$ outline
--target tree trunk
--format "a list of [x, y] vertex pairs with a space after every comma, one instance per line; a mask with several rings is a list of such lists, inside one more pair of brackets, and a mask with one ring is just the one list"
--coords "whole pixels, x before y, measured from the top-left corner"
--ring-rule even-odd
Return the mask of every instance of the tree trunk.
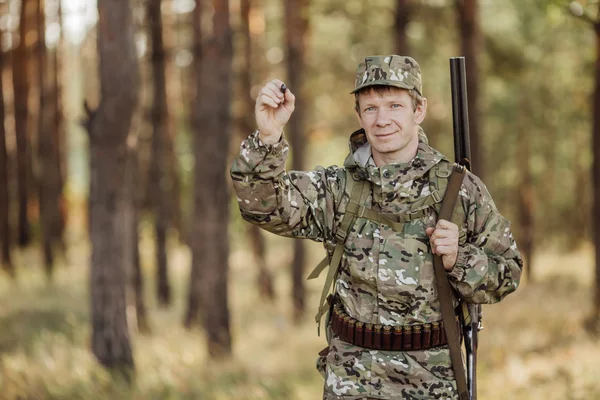
[[148, 0], [147, 7], [149, 33], [152, 51], [151, 55], [153, 80], [153, 101], [151, 114], [152, 128], [152, 151], [149, 186], [150, 200], [155, 219], [156, 257], [157, 273], [157, 296], [159, 305], [166, 306], [171, 303], [171, 288], [168, 275], [168, 261], [166, 243], [170, 217], [170, 193], [173, 189], [170, 170], [171, 164], [167, 144], [169, 140], [168, 125], [169, 119], [168, 114], [166, 81], [165, 52], [163, 41], [161, 9], [161, 0]]
[[[200, 92], [201, 62], [204, 55], [203, 40], [203, 34], [201, 26], [202, 14], [202, 0], [195, 0], [195, 6], [192, 16], [193, 40], [192, 49], [193, 55], [191, 80], [194, 94], [191, 102], [190, 119], [191, 130], [194, 132], [198, 129], [200, 116]], [[189, 329], [194, 325], [199, 324], [201, 303], [201, 271], [202, 265], [196, 268], [194, 259], [192, 258], [192, 263], [188, 299], [188, 304], [184, 321], [184, 326]], [[185, 231], [186, 243], [192, 248], [192, 238], [194, 235], [194, 224], [192, 221], [191, 225], [186, 225]], [[186, 87], [182, 83], [182, 90]], [[194, 191], [194, 200], [196, 195]], [[192, 257], [193, 257], [193, 247], [192, 249]]]
[[458, 13], [461, 38], [461, 52], [465, 59], [466, 75], [468, 95], [468, 109], [470, 138], [473, 172], [483, 180], [485, 171], [483, 149], [479, 127], [479, 82], [478, 59], [481, 49], [481, 36], [479, 26], [479, 14], [478, 0], [456, 0], [456, 4]]
[[47, 168], [51, 168], [48, 164], [48, 155], [52, 141], [49, 130], [51, 126], [48, 123], [51, 116], [50, 103], [48, 100], [46, 48], [45, 41], [45, 4], [44, 0], [36, 0], [37, 22], [37, 41], [35, 51], [37, 58], [37, 66], [39, 97], [39, 108], [37, 133], [39, 170], [36, 174], [37, 178], [40, 208], [40, 216], [41, 238], [43, 253], [43, 257], [47, 278], [51, 279], [53, 272], [53, 265], [52, 236], [50, 232], [51, 221], [49, 204], [50, 198], [50, 192], [47, 181]]
[[522, 93], [520, 101], [521, 119], [519, 125], [519, 145], [517, 148], [517, 158], [520, 174], [520, 181], [518, 185], [519, 211], [519, 219], [520, 233], [519, 244], [524, 256], [526, 267], [525, 269], [528, 282], [533, 282], [533, 270], [532, 266], [533, 262], [534, 240], [534, 194], [532, 173], [530, 164], [531, 152], [531, 142], [530, 131], [527, 126], [528, 121], [532, 114], [526, 94]]
[[60, 28], [59, 39], [56, 47], [50, 55], [50, 62], [52, 66], [52, 85], [54, 97], [54, 101], [55, 147], [56, 155], [58, 166], [58, 184], [57, 193], [58, 197], [60, 218], [56, 227], [57, 231], [53, 235], [59, 242], [64, 256], [66, 254], [65, 233], [67, 217], [67, 207], [63, 192], [66, 180], [67, 168], [67, 154], [65, 130], [63, 122], [64, 118], [62, 104], [62, 97], [61, 60], [64, 38], [63, 34], [62, 11], [62, 1], [57, 1], [58, 5], [57, 14], [57, 20]]
[[[167, 170], [169, 180], [167, 197], [169, 214], [168, 215], [168, 222], [169, 226], [177, 235], [180, 242], [184, 243], [184, 230], [182, 225], [181, 204], [181, 192], [182, 188], [179, 169], [178, 158], [175, 152], [176, 141], [178, 130], [175, 119], [176, 111], [167, 108], [166, 121], [168, 127], [166, 137], [165, 150], [167, 153]], [[174, 82], [178, 79], [178, 75], [182, 75], [179, 67], [175, 63], [175, 59], [171, 56], [174, 48], [178, 48], [175, 42], [175, 32], [181, 27], [178, 22], [179, 14], [171, 19], [164, 19], [162, 22], [162, 35], [163, 39], [165, 72], [165, 84], [166, 88], [165, 93], [167, 105], [171, 102], [181, 100], [180, 96], [173, 98], [174, 89], [169, 89], [178, 84]], [[190, 82], [186, 80], [185, 84], [190, 86]]]
[[131, 249], [126, 245], [131, 243], [133, 193], [131, 189], [132, 171], [129, 161], [128, 137], [135, 109], [138, 102], [139, 76], [131, 8], [129, 2], [120, 0], [98, 0], [98, 45], [101, 94], [99, 108], [89, 116], [90, 154], [90, 237], [92, 245], [91, 264], [92, 351], [101, 364], [130, 376], [134, 365], [126, 315], [126, 299], [127, 271], [133, 260]]
[[[134, 206], [132, 211], [133, 215], [133, 225], [131, 243], [132, 244], [131, 249], [133, 257], [133, 270], [131, 276], [131, 284], [133, 288], [136, 314], [136, 319], [138, 331], [143, 334], [147, 334], [151, 332], [150, 324], [148, 320], [144, 297], [144, 277], [141, 267], [139, 245], [139, 212], [140, 208], [138, 208], [139, 202], [134, 202]], [[136, 196], [135, 191], [133, 196]]]
[[396, 5], [396, 10], [394, 30], [396, 42], [396, 54], [401, 55], [410, 55], [410, 48], [406, 31], [407, 26], [410, 21], [412, 10], [411, 0], [397, 0]]
[[592, 134], [593, 138], [593, 205], [593, 233], [595, 249], [595, 295], [594, 318], [600, 328], [600, 8], [599, 8], [597, 21], [594, 26], [596, 39], [595, 85], [593, 108], [593, 130]]
[[[308, 29], [307, 10], [308, 4], [307, 0], [285, 0], [285, 16], [288, 78], [289, 82], [288, 86], [296, 93], [296, 102], [295, 111], [288, 124], [289, 139], [293, 153], [292, 164], [292, 170], [303, 170], [304, 166], [306, 137], [305, 132], [305, 112], [308, 103], [302, 93], [303, 89], [304, 79], [302, 72], [304, 68], [306, 41]], [[305, 261], [305, 254], [304, 243], [300, 240], [294, 240], [294, 253], [292, 265], [292, 288], [294, 321], [298, 322], [304, 313], [305, 309], [305, 290], [303, 272]]]
[[[151, 324], [148, 315], [145, 300], [145, 280], [140, 258], [140, 242], [139, 238], [140, 222], [140, 216], [144, 209], [144, 205], [147, 195], [147, 183], [137, 178], [143, 174], [142, 160], [143, 156], [139, 144], [139, 135], [136, 134], [129, 143], [135, 143], [136, 152], [130, 151], [127, 159], [128, 167], [132, 169], [131, 180], [125, 184], [130, 185], [133, 197], [132, 220], [130, 244], [127, 248], [131, 252], [132, 262], [129, 278], [132, 294], [128, 299], [128, 306], [135, 308], [135, 322], [139, 333], [148, 335], [151, 331]], [[138, 104], [138, 109], [133, 118], [136, 124], [140, 124], [138, 117], [142, 112]], [[134, 127], [132, 131], [137, 132], [141, 129], [145, 129], [144, 124], [140, 127]]]
[[[8, 181], [8, 156], [6, 144], [5, 115], [4, 93], [3, 82], [4, 60], [4, 54], [0, 50], [0, 263], [3, 269], [11, 276], [15, 276], [14, 266], [12, 262], [10, 250], [10, 236], [9, 211], [10, 197]], [[0, 43], [2, 43], [2, 30], [0, 30]]]
[[[242, 36], [244, 40], [244, 64], [241, 75], [241, 90], [244, 98], [242, 115], [240, 123], [240, 130], [242, 135], [249, 135], [253, 130], [255, 125], [254, 114], [254, 105], [255, 101], [251, 94], [253, 72], [259, 68], [253, 62], [252, 42], [250, 30], [250, 15], [251, 9], [250, 0], [241, 0], [241, 14]], [[275, 294], [272, 274], [267, 265], [264, 234], [258, 226], [252, 224], [248, 224], [247, 235], [250, 241], [250, 248], [253, 254], [258, 270], [257, 284], [260, 297], [271, 301], [275, 299]]]
[[18, 244], [23, 247], [29, 245], [31, 238], [28, 211], [28, 193], [30, 164], [30, 157], [28, 127], [29, 111], [28, 107], [29, 87], [28, 69], [29, 65], [29, 53], [26, 41], [27, 32], [31, 29], [28, 25], [37, 9], [33, 8], [36, 4], [30, 1], [22, 1], [21, 6], [19, 28], [19, 43], [13, 55], [13, 82], [15, 113], [15, 126], [17, 157], [17, 183], [18, 205]]
[[257, 225], [248, 224], [247, 233], [250, 243], [250, 248], [253, 254], [258, 270], [258, 274], [256, 282], [259, 294], [261, 298], [271, 301], [274, 301], [276, 297], [274, 285], [274, 280], [272, 272], [269, 270], [266, 257], [265, 242], [264, 234]]
[[56, 109], [54, 101], [56, 97], [53, 91], [47, 61], [47, 50], [45, 42], [45, 0], [38, 0], [38, 38], [37, 49], [39, 96], [38, 141], [38, 155], [39, 169], [37, 177], [39, 195], [41, 235], [44, 258], [44, 263], [48, 280], [52, 277], [54, 265], [54, 246], [56, 242], [60, 243], [60, 237], [55, 236], [61, 231], [60, 198], [61, 194], [57, 138], [55, 113]]
[[[231, 131], [230, 120], [232, 65], [232, 35], [229, 19], [229, 0], [213, 0], [212, 5], [214, 10], [212, 32], [202, 47], [202, 57], [196, 65], [196, 78], [197, 90], [194, 105], [193, 121], [195, 130], [194, 143], [195, 164], [194, 169], [194, 209], [191, 241], [192, 253], [192, 280], [190, 284], [189, 301], [185, 324], [189, 328], [197, 319], [201, 304], [203, 325], [207, 335], [209, 355], [215, 359], [231, 355], [231, 337], [229, 323], [227, 288], [229, 246], [228, 241], [229, 197], [226, 173], [227, 155]], [[196, 7], [200, 8], [202, 1], [196, 0]], [[200, 24], [199, 20], [195, 19], [193, 24]], [[196, 48], [200, 48], [197, 41]]]

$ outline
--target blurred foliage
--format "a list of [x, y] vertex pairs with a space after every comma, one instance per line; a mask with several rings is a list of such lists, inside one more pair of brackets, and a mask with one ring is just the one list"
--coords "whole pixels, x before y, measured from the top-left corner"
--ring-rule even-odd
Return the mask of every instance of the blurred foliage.
[[[533, 175], [536, 243], [547, 243], [571, 250], [589, 236], [591, 200], [591, 101], [596, 44], [593, 30], [590, 25], [572, 15], [567, 0], [502, 1], [482, 0], [480, 4], [480, 24], [483, 37], [480, 58], [480, 106], [486, 176], [486, 183], [502, 213], [516, 224], [518, 214], [516, 198], [519, 169], [516, 151], [523, 135], [528, 135], [532, 144], [529, 162]], [[309, 31], [305, 88], [290, 88], [297, 94], [308, 98], [307, 122], [308, 166], [340, 164], [345, 156], [347, 136], [359, 126], [353, 111], [354, 99], [349, 93], [353, 86], [355, 66], [364, 56], [393, 52], [394, 0], [312, 0], [309, 9]], [[459, 56], [458, 20], [452, 0], [415, 0], [413, 16], [407, 30], [412, 54], [421, 64], [429, 108], [424, 127], [433, 145], [449, 156], [453, 156], [449, 66], [449, 57]], [[176, 148], [182, 179], [184, 215], [189, 215], [193, 158], [188, 117], [194, 89], [191, 80], [192, 33], [190, 0], [171, 0], [163, 7], [169, 60], [169, 105], [174, 118], [172, 127], [176, 132]], [[94, 31], [90, 29], [80, 48], [71, 47], [65, 51], [67, 74], [68, 112], [70, 120], [71, 166], [70, 170], [72, 192], [83, 194], [87, 185], [84, 136], [76, 122], [80, 115], [82, 95], [96, 103], [98, 93], [94, 66], [96, 61]], [[266, 79], [286, 76], [282, 1], [264, 0], [256, 3], [251, 22], [257, 62], [252, 66], [254, 95]], [[150, 84], [142, 2], [133, 2], [140, 11], [136, 15], [138, 48], [143, 59], [144, 95], [138, 124], [142, 162], [148, 162], [149, 138], [148, 116]], [[243, 70], [239, 2], [232, 0], [232, 22], [234, 29], [236, 79]], [[590, 17], [596, 15], [598, 0], [581, 0], [577, 3]], [[240, 118], [241, 102], [246, 101], [237, 84], [233, 107], [235, 117]], [[249, 132], [238, 132], [232, 143], [232, 156], [236, 152], [239, 140]], [[205, 2], [207, 22], [211, 14], [210, 4]]]
[[[483, 39], [480, 68], [481, 86], [480, 105], [486, 175], [486, 182], [500, 209], [511, 220], [516, 223], [517, 209], [516, 194], [519, 172], [516, 150], [523, 135], [528, 135], [532, 144], [529, 163], [533, 171], [536, 239], [539, 244], [552, 243], [571, 249], [586, 239], [590, 229], [588, 216], [591, 208], [591, 99], [596, 44], [593, 29], [570, 14], [567, 1], [530, 1], [510, 0], [501, 2], [481, 1], [480, 20]], [[385, 54], [393, 51], [392, 25], [395, 1], [379, 0], [367, 3], [356, 0], [312, 1], [310, 11], [311, 34], [307, 69], [308, 82], [301, 94], [310, 97], [311, 106], [307, 133], [312, 145], [311, 165], [342, 163], [347, 147], [341, 145], [352, 131], [358, 128], [353, 109], [354, 98], [349, 93], [353, 86], [355, 67], [362, 58], [371, 54]], [[452, 125], [448, 58], [460, 55], [454, 2], [443, 0], [418, 0], [408, 31], [412, 54], [421, 64], [429, 110], [424, 126], [432, 144], [452, 158]], [[276, 27], [279, 15], [274, 12], [267, 16], [276, 20], [267, 24], [274, 27], [272, 36], [278, 38], [282, 27]], [[270, 66], [271, 76], [283, 76], [282, 62]], [[593, 11], [596, 2], [589, 1], [583, 4]]]

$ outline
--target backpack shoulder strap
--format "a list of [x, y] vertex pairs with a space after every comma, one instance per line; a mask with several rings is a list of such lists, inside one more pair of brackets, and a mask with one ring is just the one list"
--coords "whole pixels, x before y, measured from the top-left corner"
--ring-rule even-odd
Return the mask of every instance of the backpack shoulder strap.
[[322, 317], [327, 311], [329, 306], [327, 299], [330, 290], [337, 277], [344, 250], [345, 241], [356, 219], [357, 212], [359, 208], [366, 200], [369, 194], [369, 186], [366, 180], [359, 179], [355, 179], [352, 173], [346, 169], [346, 182], [345, 191], [350, 195], [344, 215], [340, 224], [336, 231], [335, 236], [337, 243], [331, 259], [327, 255], [309, 275], [308, 279], [316, 279], [325, 268], [329, 265], [329, 270], [324, 285], [319, 303], [319, 307], [315, 319], [318, 325], [318, 334], [320, 334], [320, 325]]
[[439, 213], [439, 208], [448, 183], [448, 179], [452, 172], [452, 170], [449, 162], [445, 159], [429, 170], [428, 176], [430, 191], [429, 195], [416, 201], [411, 205], [410, 212], [414, 212], [425, 207], [434, 207]]

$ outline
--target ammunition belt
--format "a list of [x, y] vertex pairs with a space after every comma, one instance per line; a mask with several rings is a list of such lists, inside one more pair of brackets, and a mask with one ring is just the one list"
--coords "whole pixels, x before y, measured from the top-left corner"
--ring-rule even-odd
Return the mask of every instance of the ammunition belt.
[[347, 315], [340, 303], [335, 303], [331, 320], [332, 330], [343, 340], [351, 344], [361, 347], [377, 350], [407, 351], [412, 350], [425, 350], [441, 346], [448, 344], [447, 343], [443, 322], [434, 322], [430, 324], [426, 324], [402, 326], [395, 326], [365, 323], [356, 320]]

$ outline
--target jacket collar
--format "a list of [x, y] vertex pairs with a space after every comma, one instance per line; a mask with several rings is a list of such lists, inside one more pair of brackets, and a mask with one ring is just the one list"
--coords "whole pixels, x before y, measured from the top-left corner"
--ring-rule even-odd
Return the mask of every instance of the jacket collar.
[[422, 128], [419, 127], [419, 143], [416, 156], [410, 161], [406, 163], [398, 163], [377, 167], [374, 162], [372, 155], [370, 143], [368, 143], [364, 129], [356, 130], [350, 137], [349, 142], [350, 152], [344, 161], [344, 166], [353, 172], [358, 174], [361, 178], [369, 180], [376, 184], [382, 184], [386, 181], [394, 181], [396, 185], [406, 183], [424, 175], [434, 166], [445, 158], [441, 153], [434, 149], [428, 144], [428, 140]]

